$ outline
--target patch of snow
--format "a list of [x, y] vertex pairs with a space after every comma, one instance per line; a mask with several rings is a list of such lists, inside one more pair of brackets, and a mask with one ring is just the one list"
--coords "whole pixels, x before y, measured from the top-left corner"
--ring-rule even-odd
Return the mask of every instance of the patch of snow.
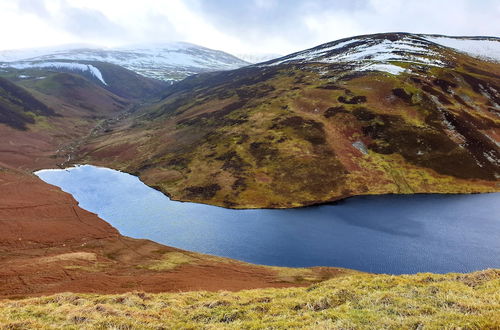
[[271, 62], [262, 64], [263, 66], [284, 64], [289, 63], [300, 63], [309, 62], [335, 64], [347, 64], [354, 65], [354, 69], [358, 71], [381, 71], [396, 75], [405, 71], [405, 69], [393, 63], [400, 62], [431, 66], [445, 66], [444, 58], [438, 53], [428, 48], [429, 43], [416, 37], [409, 36], [393, 41], [385, 39], [361, 38], [355, 38], [340, 42], [334, 43], [329, 46], [321, 46], [308, 50], [296, 53]]
[[360, 71], [377, 71], [386, 72], [395, 75], [397, 75], [407, 70], [399, 66], [393, 64], [387, 63], [372, 63], [374, 64], [369, 64], [365, 66], [358, 69]]
[[22, 79], [26, 79], [31, 77], [27, 75], [26, 75], [18, 75], [18, 78]]
[[366, 155], [368, 154], [368, 150], [365, 144], [361, 141], [357, 141], [353, 143], [352, 142], [352, 146], [359, 150], [362, 154]]
[[435, 36], [424, 36], [425, 39], [431, 42], [460, 51], [472, 56], [496, 61], [500, 61], [500, 38], [463, 38], [457, 37]]
[[85, 44], [66, 44], [68, 45], [55, 46], [51, 47], [31, 48], [0, 51], [0, 61], [5, 62], [10, 62], [26, 60], [33, 58], [50, 54], [54, 54], [62, 51], [66, 51], [74, 49], [83, 49], [89, 46]]
[[489, 162], [496, 165], [500, 165], [500, 160], [496, 158], [496, 157], [495, 153], [491, 150], [487, 152], [483, 152], [483, 156], [484, 154], [485, 158], [487, 158]]
[[499, 147], [500, 147], [500, 141], [495, 140], [495, 139], [487, 134], [483, 133], [483, 135], [487, 137], [488, 139], [494, 143]]
[[354, 43], [359, 40], [355, 39], [351, 39], [346, 41], [335, 44], [329, 47], [315, 49], [313, 50], [307, 50], [303, 51], [287, 56], [280, 60], [272, 62], [271, 66], [272, 65], [277, 65], [285, 63], [294, 62], [298, 61], [301, 62], [311, 62], [315, 61], [320, 58], [326, 56], [330, 52], [334, 50], [339, 49], [347, 45]]
[[2, 64], [3, 67], [9, 67], [17, 69], [42, 68], [51, 68], [64, 69], [74, 71], [88, 72], [93, 76], [99, 80], [105, 85], [108, 85], [103, 78], [102, 74], [99, 69], [92, 65], [85, 64], [73, 62], [18, 62], [16, 63]]
[[105, 85], [107, 85], [107, 84], [104, 80], [102, 74], [99, 69], [94, 66], [90, 65], [87, 65], [88, 71], [90, 71], [93, 76], [94, 76], [99, 80]]

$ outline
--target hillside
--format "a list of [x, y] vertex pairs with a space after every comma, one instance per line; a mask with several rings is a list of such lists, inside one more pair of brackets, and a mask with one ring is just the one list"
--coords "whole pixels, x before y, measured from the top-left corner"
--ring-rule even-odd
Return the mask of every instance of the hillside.
[[[288, 268], [262, 266], [182, 250], [148, 241], [126, 237], [93, 213], [83, 210], [72, 196], [30, 174], [34, 169], [64, 167], [78, 162], [109, 166], [139, 175], [143, 181], [174, 198], [235, 208], [287, 208], [327, 202], [355, 195], [397, 193], [468, 193], [498, 191], [500, 148], [500, 67], [490, 49], [496, 49], [497, 38], [454, 38], [396, 33], [361, 36], [337, 41], [277, 59], [231, 71], [200, 73], [171, 85], [145, 77], [116, 65], [87, 59], [39, 59], [0, 65], [0, 327], [10, 328], [177, 328], [374, 328], [499, 328], [500, 270], [491, 269], [469, 274], [423, 274], [395, 276], [328, 267]], [[435, 38], [444, 39], [448, 46], [437, 43]]]
[[36, 60], [32, 61], [26, 61], [0, 64], [1, 70], [0, 75], [19, 83], [28, 85], [35, 83], [41, 84], [53, 72], [74, 74], [84, 78], [94, 85], [124, 98], [140, 100], [147, 98], [159, 93], [165, 89], [167, 85], [166, 83], [158, 80], [144, 77], [132, 71], [120, 66], [104, 62], [100, 62], [84, 60], [80, 61], [62, 60]]
[[28, 123], [35, 123], [35, 116], [54, 116], [55, 112], [37, 99], [27, 91], [11, 82], [6, 79], [0, 78], [0, 123], [7, 125], [13, 128], [25, 130]]
[[168, 81], [178, 81], [190, 75], [205, 72], [235, 69], [250, 64], [240, 59], [227, 53], [184, 42], [172, 42], [174, 43], [137, 45], [115, 48], [102, 48], [90, 47], [65, 49], [60, 47], [56, 49], [50, 49], [35, 51], [8, 51], [0, 52], [0, 62], [5, 61], [4, 65], [21, 65], [32, 62], [62, 60], [84, 63], [88, 61], [105, 62], [121, 66], [137, 73], [143, 76]]
[[131, 71], [112, 64], [92, 62], [80, 63], [54, 61], [52, 62], [39, 62], [13, 67], [4, 67], [0, 72], [0, 165], [26, 169], [38, 169], [63, 163], [78, 143], [107, 120], [116, 120], [147, 100], [157, 97], [166, 86], [164, 82], [141, 76]]
[[120, 295], [98, 295], [64, 294], [38, 298], [12, 301], [0, 301], [0, 321], [8, 328], [115, 328], [134, 328], [155, 329], [164, 327], [198, 329], [202, 328], [233, 329], [254, 329], [261, 328], [284, 329], [296, 328], [347, 329], [420, 329], [497, 329], [500, 325], [498, 314], [500, 307], [500, 270], [487, 270], [469, 274], [449, 274], [445, 275], [425, 274], [397, 276], [360, 274], [340, 277], [304, 288], [250, 290], [238, 292], [197, 292], [162, 294], [150, 294], [139, 292]]
[[[72, 196], [51, 185], [45, 183], [33, 175], [0, 167], [0, 227], [0, 297], [16, 297], [37, 296], [70, 291], [75, 292], [121, 293], [140, 290], [148, 292], [173, 292], [193, 290], [236, 290], [256, 288], [302, 286], [330, 278], [358, 272], [343, 269], [319, 267], [307, 269], [294, 269], [258, 266], [232, 260], [185, 251], [165, 246], [146, 240], [133, 239], [120, 235], [117, 230], [95, 215], [80, 208]], [[5, 320], [0, 318], [0, 325], [5, 325]]]
[[[202, 74], [190, 77], [168, 88], [161, 101], [143, 108], [132, 117], [113, 126], [113, 132], [94, 138], [79, 151], [77, 162], [103, 165], [139, 175], [144, 182], [161, 190], [176, 200], [192, 201], [236, 208], [270, 208], [295, 207], [332, 201], [355, 195], [399, 193], [465, 193], [498, 191], [499, 165], [500, 64], [455, 50], [428, 40], [436, 37], [399, 33], [360, 36], [337, 41], [263, 63], [231, 71]], [[498, 38], [480, 38], [482, 43], [498, 45]]]
[[[181, 250], [145, 240], [134, 239], [123, 236], [114, 228], [94, 214], [80, 208], [72, 196], [30, 174], [33, 169], [58, 167], [70, 160], [75, 149], [95, 134], [109, 132], [107, 125], [130, 115], [140, 103], [157, 97], [157, 92], [165, 83], [139, 76], [125, 69], [93, 62], [91, 66], [100, 71], [89, 71], [88, 67], [57, 65], [12, 69], [1, 73], [11, 80], [0, 78], [0, 100], [8, 111], [1, 111], [0, 135], [0, 236], [0, 297], [21, 297], [45, 295], [70, 291], [77, 292], [121, 293], [139, 290], [150, 292], [163, 292], [195, 290], [236, 290], [256, 288], [302, 286], [329, 278], [355, 273], [349, 270], [319, 267], [308, 269], [294, 269], [258, 266], [223, 258], [219, 258]], [[120, 90], [134, 89], [133, 84], [142, 84], [139, 90], [132, 90], [130, 95], [118, 94]], [[14, 121], [19, 116], [28, 120], [21, 126]]]

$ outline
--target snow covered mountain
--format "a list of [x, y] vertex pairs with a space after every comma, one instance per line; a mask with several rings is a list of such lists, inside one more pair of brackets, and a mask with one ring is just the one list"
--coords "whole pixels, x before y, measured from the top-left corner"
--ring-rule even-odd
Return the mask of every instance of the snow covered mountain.
[[[74, 62], [52, 61], [41, 61], [37, 62], [17, 62], [6, 64], [0, 64], [0, 68], [11, 68], [19, 70], [34, 69], [47, 69], [69, 71], [85, 73], [100, 81], [102, 84], [107, 85], [100, 70], [93, 65]], [[24, 79], [32, 78], [31, 76], [20, 74], [17, 78]]]
[[423, 35], [403, 33], [387, 34], [369, 35], [343, 39], [328, 43], [309, 49], [288, 55], [284, 57], [259, 64], [257, 66], [271, 66], [283, 64], [319, 63], [350, 65], [352, 70], [359, 71], [384, 71], [392, 74], [396, 74], [406, 71], [411, 65], [440, 66], [446, 66], [448, 59], [440, 50], [447, 47], [471, 56], [491, 61], [500, 61], [500, 38], [490, 37], [453, 37], [438, 35]]
[[2, 66], [10, 66], [48, 65], [43, 63], [47, 61], [52, 64], [54, 60], [62, 60], [75, 62], [82, 61], [89, 61], [106, 62], [122, 66], [144, 76], [167, 81], [180, 80], [190, 75], [203, 72], [235, 69], [250, 64], [228, 53], [182, 42], [171, 43], [146, 45], [139, 45], [118, 48], [72, 47], [65, 49], [59, 48], [22, 51], [8, 51], [0, 52], [0, 61], [7, 62]]

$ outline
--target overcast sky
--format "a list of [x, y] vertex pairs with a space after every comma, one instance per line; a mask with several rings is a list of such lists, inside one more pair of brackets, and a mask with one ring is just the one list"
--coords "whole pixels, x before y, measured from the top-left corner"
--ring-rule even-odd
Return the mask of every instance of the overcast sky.
[[345, 37], [380, 32], [399, 31], [456, 35], [479, 35], [500, 36], [500, 0], [0, 0], [0, 50], [22, 48], [30, 48], [75, 43], [97, 44], [107, 46], [116, 46], [140, 43], [158, 43], [170, 41], [185, 41], [234, 53], [272, 53], [285, 54]]

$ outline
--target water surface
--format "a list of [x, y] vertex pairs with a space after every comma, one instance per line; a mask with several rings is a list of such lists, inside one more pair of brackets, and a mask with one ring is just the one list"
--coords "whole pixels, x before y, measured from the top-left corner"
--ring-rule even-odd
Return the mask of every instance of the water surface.
[[35, 173], [42, 179], [72, 194], [84, 209], [96, 213], [126, 236], [149, 239], [167, 245], [189, 250], [233, 258], [259, 264], [296, 267], [319, 266], [330, 266], [350, 268], [371, 272], [397, 274], [423, 272], [443, 273], [448, 272], [466, 272], [488, 268], [500, 268], [500, 193], [475, 195], [439, 195], [371, 196], [350, 198], [338, 204], [283, 210], [233, 210], [207, 205], [172, 201], [160, 192], [145, 185], [135, 176], [109, 169], [86, 165], [65, 170], [46, 170]]

